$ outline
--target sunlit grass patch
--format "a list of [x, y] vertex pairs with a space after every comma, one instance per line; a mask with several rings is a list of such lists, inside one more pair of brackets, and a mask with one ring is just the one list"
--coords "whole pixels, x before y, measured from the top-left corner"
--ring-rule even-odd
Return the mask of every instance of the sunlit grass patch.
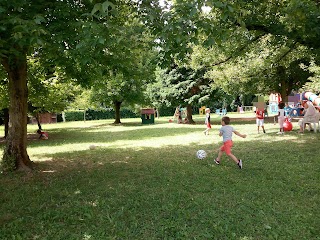
[[[49, 141], [34, 140], [29, 142], [28, 149], [29, 156], [36, 164], [36, 169], [33, 173], [25, 174], [18, 173], [0, 176], [0, 190], [2, 203], [0, 207], [0, 239], [316, 239], [320, 234], [318, 226], [320, 197], [319, 174], [319, 133], [307, 132], [301, 135], [292, 132], [277, 136], [278, 126], [271, 123], [266, 123], [267, 134], [258, 134], [254, 121], [233, 121], [232, 125], [239, 131], [249, 135], [244, 139], [234, 136], [234, 153], [243, 159], [244, 167], [242, 171], [224, 155], [219, 166], [212, 163], [223, 140], [218, 135], [219, 124], [214, 122], [210, 135], [206, 136], [201, 132], [205, 129], [202, 117], [197, 118], [197, 125], [169, 123], [166, 118], [161, 118], [153, 125], [142, 125], [140, 119], [125, 120], [119, 125], [113, 125], [111, 121], [105, 120], [89, 122], [50, 124], [42, 126], [49, 132]], [[209, 156], [203, 160], [196, 159], [196, 152], [203, 148]], [[36, 126], [28, 126], [30, 134], [34, 132]], [[94, 149], [90, 150], [90, 145], [96, 145]]]

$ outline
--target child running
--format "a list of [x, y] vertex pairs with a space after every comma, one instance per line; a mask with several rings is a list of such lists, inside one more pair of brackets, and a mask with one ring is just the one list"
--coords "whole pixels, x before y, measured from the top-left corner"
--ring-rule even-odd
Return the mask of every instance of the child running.
[[220, 160], [223, 153], [224, 152], [237, 164], [240, 169], [242, 169], [242, 160], [237, 158], [236, 156], [231, 153], [231, 151], [233, 144], [232, 137], [232, 133], [234, 133], [239, 136], [243, 138], [247, 138], [245, 134], [242, 134], [237, 131], [231, 126], [229, 126], [230, 120], [230, 118], [225, 116], [221, 119], [221, 123], [222, 127], [221, 126], [219, 136], [222, 136], [223, 138], [223, 144], [220, 148], [219, 150], [218, 157], [214, 160], [216, 164], [220, 165]]
[[205, 135], [209, 135], [209, 130], [211, 129], [210, 114], [210, 108], [206, 108], [205, 110], [206, 116], [205, 122], [206, 126], [206, 130], [203, 131]]

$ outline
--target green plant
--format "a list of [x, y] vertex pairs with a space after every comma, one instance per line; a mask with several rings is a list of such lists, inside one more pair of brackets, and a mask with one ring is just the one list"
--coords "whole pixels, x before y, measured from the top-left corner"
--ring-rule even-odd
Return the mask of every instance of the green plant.
[[16, 169], [15, 160], [15, 158], [11, 156], [3, 156], [3, 157], [0, 161], [0, 170], [1, 174], [3, 172], [10, 172]]

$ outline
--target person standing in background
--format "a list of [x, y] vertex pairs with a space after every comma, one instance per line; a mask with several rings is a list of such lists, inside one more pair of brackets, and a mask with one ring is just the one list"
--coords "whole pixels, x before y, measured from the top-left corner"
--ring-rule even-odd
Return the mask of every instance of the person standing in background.
[[265, 114], [264, 112], [264, 108], [257, 108], [256, 111], [256, 121], [258, 133], [260, 133], [260, 126], [262, 129], [264, 134], [265, 133], [266, 133], [264, 126], [264, 118]]
[[206, 108], [205, 111], [206, 115], [205, 122], [206, 126], [206, 130], [205, 130], [202, 132], [206, 135], [209, 135], [209, 130], [211, 129], [210, 114], [210, 108]]

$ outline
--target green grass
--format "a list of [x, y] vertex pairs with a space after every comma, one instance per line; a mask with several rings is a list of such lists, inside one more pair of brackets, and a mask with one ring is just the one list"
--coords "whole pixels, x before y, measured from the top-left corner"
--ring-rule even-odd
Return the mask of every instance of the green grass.
[[[239, 170], [231, 160], [224, 155], [220, 166], [212, 164], [222, 140], [218, 135], [220, 117], [212, 114], [213, 128], [208, 137], [201, 132], [205, 129], [204, 117], [196, 116], [197, 125], [180, 125], [168, 122], [169, 118], [156, 119], [156, 125], [140, 125], [140, 119], [123, 119], [123, 125], [113, 125], [111, 121], [95, 121], [49, 124], [42, 127], [49, 132], [49, 140], [29, 140], [28, 151], [30, 158], [37, 163], [36, 171], [29, 173], [16, 173], [0, 175], [0, 239], [102, 239], [243, 239], [319, 239], [320, 233], [320, 182], [319, 133], [307, 132], [303, 134], [297, 134], [297, 123], [294, 123], [295, 131], [282, 136], [276, 135], [279, 126], [266, 122], [267, 134], [257, 134], [254, 121], [232, 121], [232, 125], [241, 132], [249, 134], [246, 139], [234, 136], [234, 154], [243, 159], [243, 169]], [[205, 160], [198, 160], [194, 154], [200, 149], [206, 150], [209, 155]], [[35, 132], [37, 126], [31, 125], [27, 127], [30, 134]], [[89, 150], [89, 145], [97, 145], [96, 150]]]

